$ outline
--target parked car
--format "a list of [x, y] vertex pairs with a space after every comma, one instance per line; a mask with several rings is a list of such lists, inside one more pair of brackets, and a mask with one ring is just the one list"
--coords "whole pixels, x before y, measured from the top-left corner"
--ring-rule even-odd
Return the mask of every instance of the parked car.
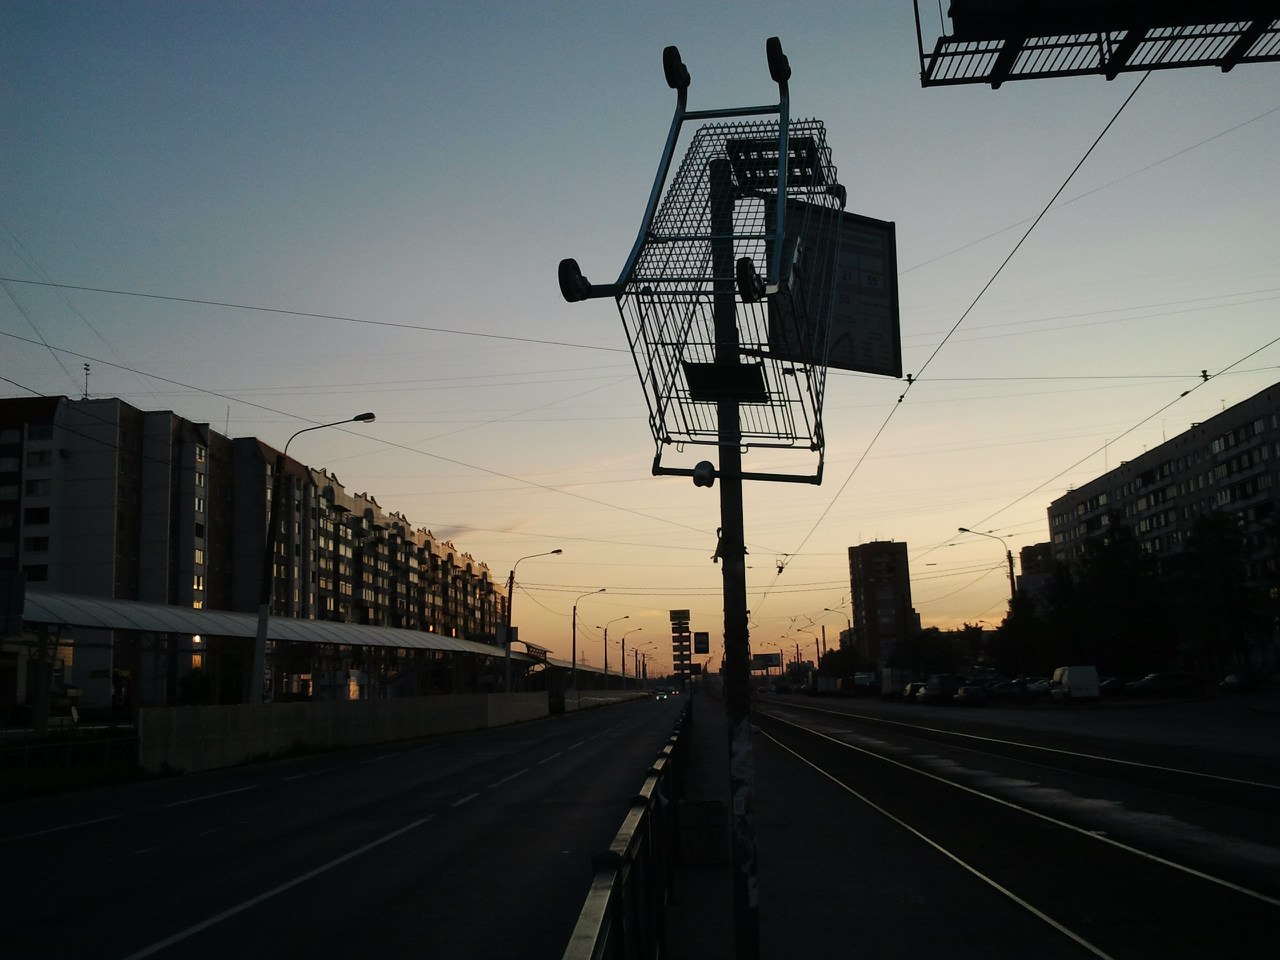
[[976, 683], [966, 683], [958, 688], [952, 696], [953, 702], [959, 705], [970, 706], [986, 704], [988, 695], [986, 688]]
[[924, 688], [925, 684], [919, 681], [914, 681], [909, 683], [903, 688], [902, 695], [902, 699], [907, 702], [916, 702], [920, 690]]
[[1025, 702], [1032, 699], [1032, 695], [1028, 693], [1025, 687], [1019, 685], [1016, 681], [1006, 680], [987, 687], [987, 692], [989, 699], [999, 702]]
[[1219, 690], [1223, 692], [1238, 692], [1255, 691], [1259, 688], [1256, 678], [1250, 675], [1237, 673], [1233, 673], [1226, 676], [1219, 684]]
[[1101, 696], [1106, 697], [1119, 696], [1127, 693], [1127, 682], [1123, 678], [1115, 677], [1107, 677], [1101, 679], [1099, 683], [1099, 689]]
[[924, 703], [941, 703], [950, 702], [954, 694], [964, 683], [964, 678], [951, 674], [931, 674], [926, 680], [923, 686], [917, 694], [917, 701]]
[[1027, 692], [1033, 697], [1038, 697], [1043, 696], [1049, 692], [1050, 684], [1050, 679], [1043, 677], [1027, 677], [1025, 680]]
[[1183, 672], [1159, 672], [1149, 674], [1142, 678], [1127, 685], [1127, 692], [1137, 696], [1154, 697], [1169, 697], [1188, 696], [1195, 692], [1195, 679], [1192, 674]]
[[668, 692], [663, 689], [656, 689], [653, 694], [653, 698], [656, 700], [664, 700], [668, 698]]

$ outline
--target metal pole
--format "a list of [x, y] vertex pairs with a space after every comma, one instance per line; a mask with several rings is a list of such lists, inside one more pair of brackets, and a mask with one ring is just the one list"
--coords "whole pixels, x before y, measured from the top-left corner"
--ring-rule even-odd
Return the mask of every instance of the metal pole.
[[576, 638], [577, 605], [580, 600], [588, 596], [605, 592], [607, 588], [603, 587], [581, 595], [575, 599], [572, 612], [572, 645], [571, 668], [571, 685], [575, 692], [578, 705], [580, 706], [580, 692], [577, 687], [576, 674], [577, 667]]
[[740, 960], [757, 960], [759, 952], [757, 873], [753, 823], [754, 769], [750, 734], [750, 672], [746, 580], [741, 435], [738, 398], [732, 391], [740, 348], [736, 319], [735, 274], [733, 234], [734, 189], [730, 161], [721, 158], [710, 161], [710, 210], [712, 245], [713, 307], [716, 346], [715, 363], [721, 370], [726, 387], [717, 402], [720, 505], [721, 509], [720, 554], [722, 565], [726, 670], [726, 710], [728, 726], [731, 808], [731, 833], [734, 887], [736, 957]]
[[[1014, 561], [1012, 551], [1004, 537], [993, 533], [978, 531], [969, 528], [959, 527], [958, 532], [978, 535], [997, 540], [1005, 547], [1009, 581], [1010, 585], [1010, 607], [1009, 616], [1012, 617], [1014, 604], [1016, 600], [1016, 581], [1014, 571]], [[1025, 674], [1024, 670], [1022, 646], [1015, 629], [1014, 638], [1015, 658], [1019, 684], [1025, 687]]]
[[512, 612], [516, 571], [520, 562], [525, 559], [530, 559], [543, 556], [559, 555], [563, 553], [562, 549], [558, 548], [547, 552], [523, 557], [516, 560], [511, 569], [507, 584], [506, 633], [504, 640], [505, 650], [505, 676], [504, 689], [506, 693], [511, 693], [511, 646]]
[[251, 664], [250, 687], [248, 694], [248, 703], [263, 703], [263, 675], [265, 671], [265, 651], [271, 602], [273, 598], [274, 556], [276, 531], [279, 521], [279, 504], [281, 489], [281, 479], [289, 446], [301, 433], [354, 422], [373, 422], [376, 415], [370, 411], [343, 420], [314, 425], [297, 431], [287, 440], [282, 452], [277, 454], [272, 480], [266, 537], [260, 583], [260, 599], [254, 649]]

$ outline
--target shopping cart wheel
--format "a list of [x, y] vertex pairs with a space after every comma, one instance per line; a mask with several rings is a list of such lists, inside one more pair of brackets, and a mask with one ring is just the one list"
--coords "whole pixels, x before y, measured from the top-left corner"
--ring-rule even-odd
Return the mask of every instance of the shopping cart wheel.
[[736, 282], [739, 295], [744, 303], [751, 303], [760, 301], [765, 295], [765, 283], [755, 269], [753, 260], [747, 255], [736, 260]]
[[582, 275], [577, 261], [571, 258], [567, 258], [560, 261], [558, 272], [559, 285], [562, 295], [567, 302], [577, 302], [588, 299], [590, 288], [590, 282]]
[[690, 75], [682, 60], [677, 47], [672, 45], [663, 49], [663, 65], [666, 81], [670, 88], [680, 90], [687, 89], [690, 84]]
[[792, 77], [788, 59], [783, 53], [780, 42], [779, 37], [769, 37], [766, 42], [766, 50], [770, 74], [772, 79], [779, 84], [787, 82]]

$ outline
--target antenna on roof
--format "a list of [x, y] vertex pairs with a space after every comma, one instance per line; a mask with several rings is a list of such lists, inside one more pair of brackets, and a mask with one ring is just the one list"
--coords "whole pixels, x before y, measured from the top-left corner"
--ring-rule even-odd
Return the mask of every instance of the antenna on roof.
[[84, 387], [82, 399], [86, 401], [89, 397], [89, 388], [90, 366], [88, 362], [83, 363], [84, 379]]

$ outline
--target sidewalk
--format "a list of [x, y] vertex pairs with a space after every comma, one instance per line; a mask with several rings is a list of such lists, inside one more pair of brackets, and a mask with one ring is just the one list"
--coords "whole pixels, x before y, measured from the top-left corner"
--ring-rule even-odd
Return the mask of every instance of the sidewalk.
[[667, 933], [667, 955], [674, 960], [703, 960], [733, 956], [734, 930], [733, 876], [729, 846], [728, 810], [729, 801], [728, 725], [723, 701], [701, 690], [693, 694], [693, 726], [687, 759], [678, 860], [676, 865], [675, 898], [668, 906]]

